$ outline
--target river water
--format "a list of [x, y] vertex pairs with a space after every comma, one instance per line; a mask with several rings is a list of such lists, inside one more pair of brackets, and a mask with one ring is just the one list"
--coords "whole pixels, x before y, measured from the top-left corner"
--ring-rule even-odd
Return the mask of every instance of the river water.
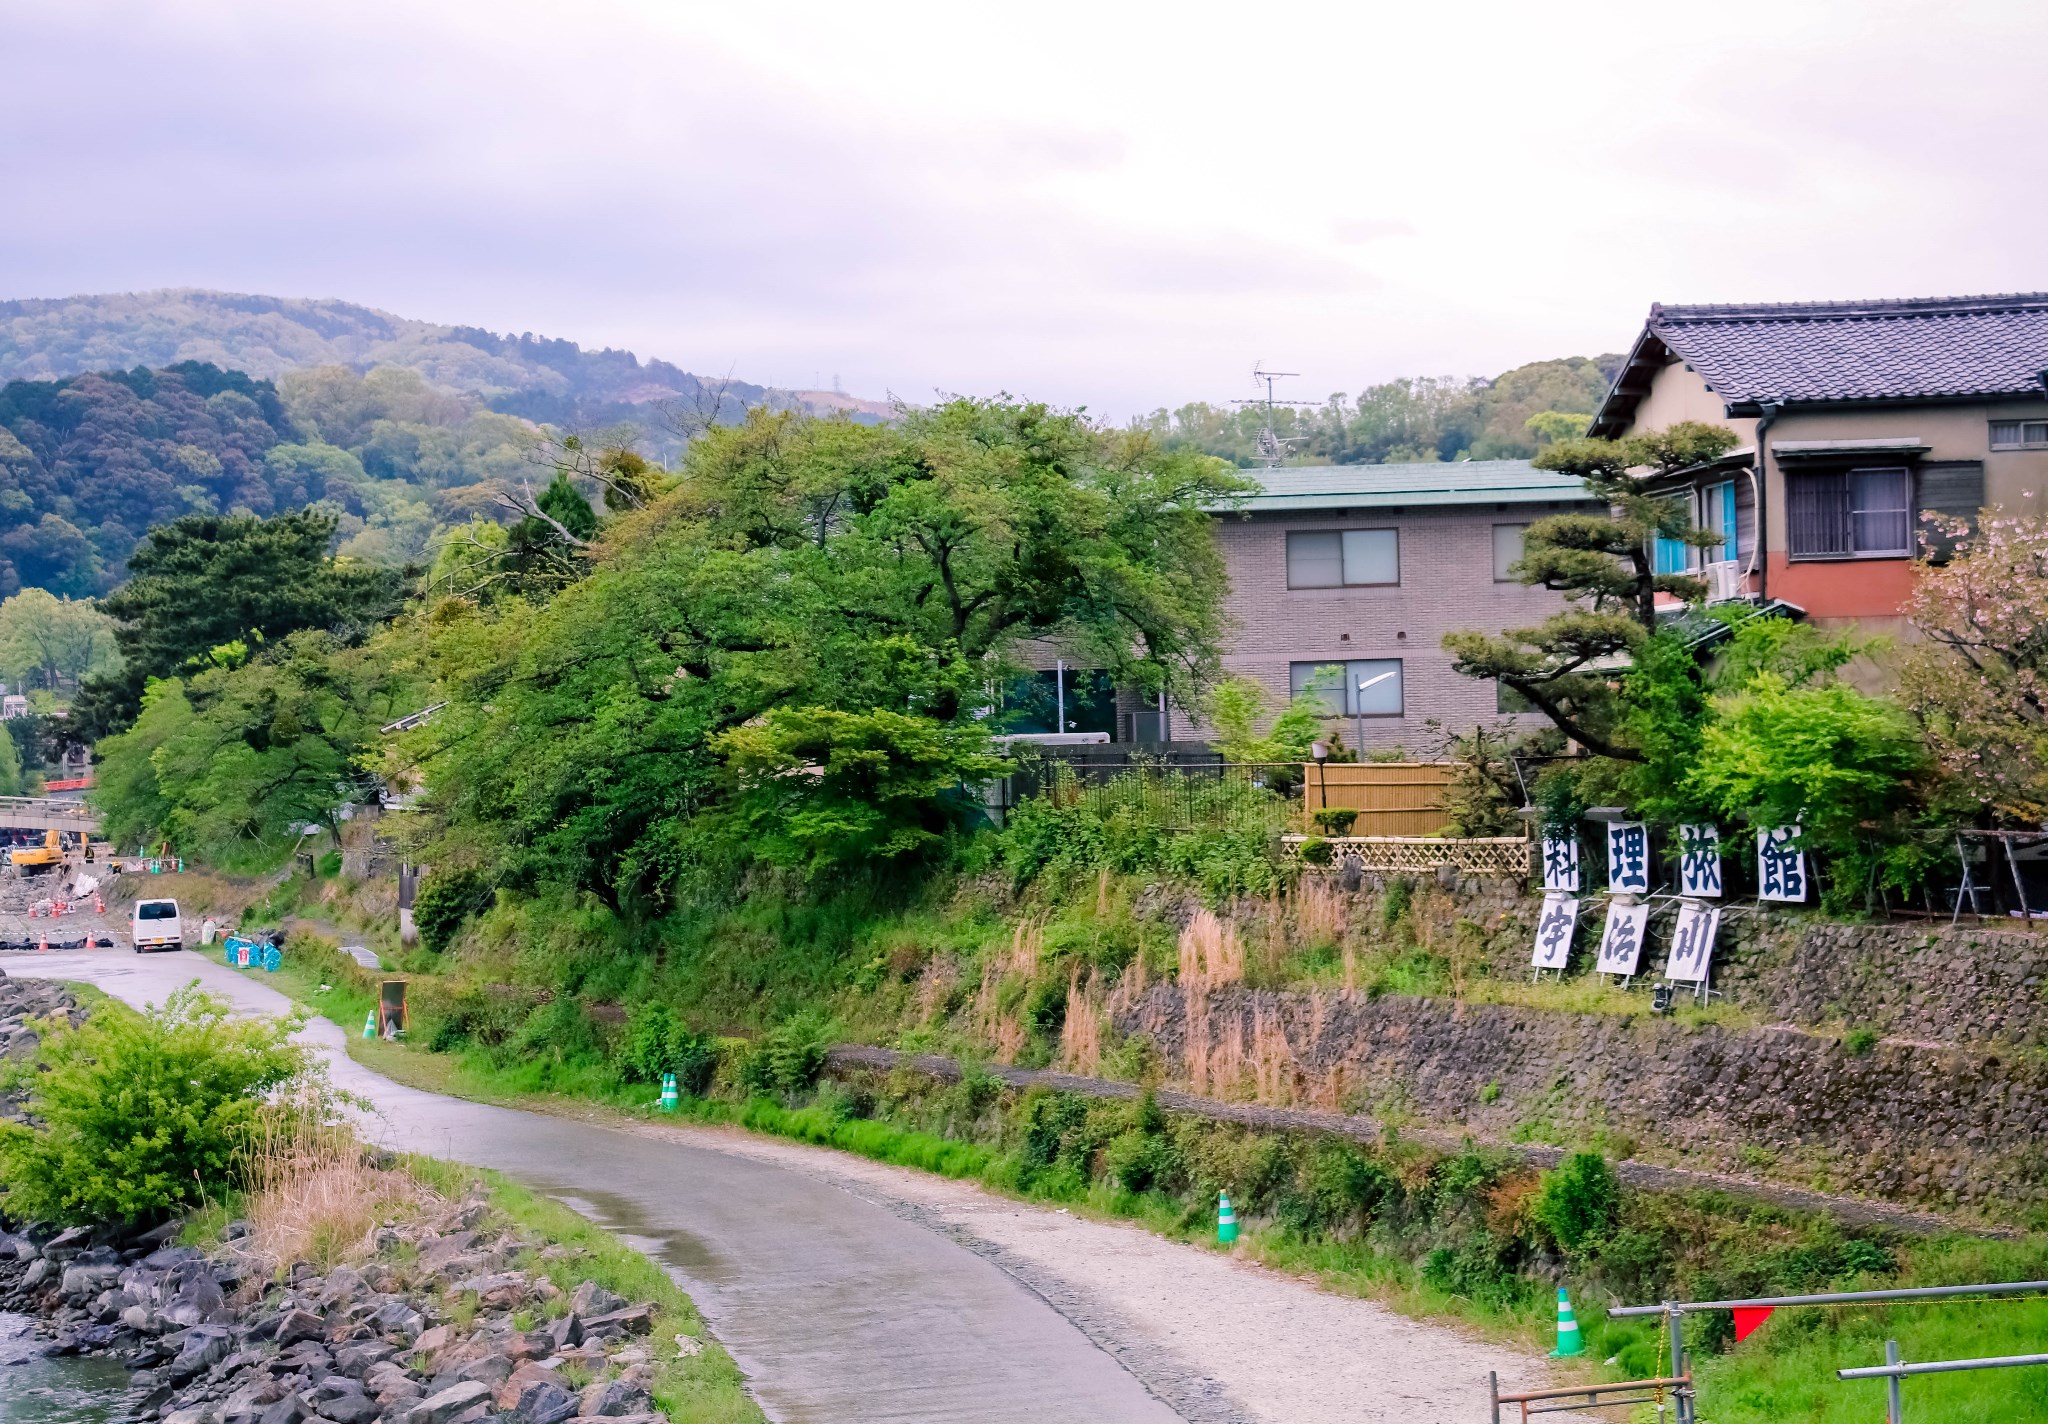
[[108, 1359], [88, 1357], [46, 1358], [40, 1352], [43, 1341], [33, 1334], [29, 1318], [0, 1311], [0, 1424], [111, 1424], [122, 1416], [129, 1371]]

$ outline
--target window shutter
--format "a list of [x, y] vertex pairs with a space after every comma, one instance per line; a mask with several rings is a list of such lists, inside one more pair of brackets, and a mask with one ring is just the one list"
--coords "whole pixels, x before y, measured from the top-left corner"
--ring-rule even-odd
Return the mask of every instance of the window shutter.
[[[1918, 469], [1916, 512], [1959, 517], [1975, 523], [1984, 501], [1984, 474], [1982, 461], [1950, 461], [1946, 462], [1923, 462]], [[1954, 541], [1944, 535], [1937, 535], [1916, 519], [1917, 534], [1926, 543], [1929, 560], [1943, 563], [1952, 552]]]

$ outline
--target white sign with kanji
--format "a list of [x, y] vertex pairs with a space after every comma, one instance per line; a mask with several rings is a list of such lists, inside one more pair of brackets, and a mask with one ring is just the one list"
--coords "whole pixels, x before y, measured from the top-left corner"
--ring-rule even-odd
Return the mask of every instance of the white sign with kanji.
[[1700, 984], [1706, 981], [1721, 911], [1719, 906], [1682, 900], [1665, 969], [1665, 979]]
[[1688, 825], [1678, 826], [1680, 857], [1680, 895], [1691, 898], [1717, 898], [1724, 894], [1719, 832], [1713, 825]]
[[1542, 838], [1543, 874], [1543, 886], [1546, 892], [1576, 893], [1580, 888], [1580, 865], [1579, 846], [1575, 835], [1558, 836], [1546, 835]]
[[1759, 896], [1760, 900], [1801, 903], [1807, 899], [1807, 878], [1803, 851], [1800, 847], [1801, 828], [1796, 825], [1762, 830], [1757, 835]]
[[1566, 966], [1573, 939], [1580, 900], [1569, 895], [1550, 893], [1545, 896], [1538, 923], [1534, 950], [1531, 961], [1533, 968], [1563, 970]]
[[1609, 892], [1620, 894], [1647, 894], [1650, 886], [1649, 844], [1647, 827], [1644, 823], [1619, 822], [1608, 825]]
[[1644, 942], [1650, 906], [1641, 903], [1631, 904], [1616, 901], [1611, 902], [1596, 965], [1596, 972], [1626, 976], [1635, 974]]

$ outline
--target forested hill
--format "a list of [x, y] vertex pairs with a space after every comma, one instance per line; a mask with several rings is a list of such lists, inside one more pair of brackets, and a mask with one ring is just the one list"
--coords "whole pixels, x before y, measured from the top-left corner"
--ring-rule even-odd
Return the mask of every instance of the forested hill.
[[[339, 364], [363, 373], [380, 365], [413, 371], [438, 390], [474, 397], [493, 410], [535, 420], [586, 428], [642, 418], [651, 402], [673, 401], [692, 407], [705, 398], [706, 381], [664, 360], [641, 360], [623, 349], [585, 350], [573, 341], [417, 321], [348, 302], [176, 289], [0, 302], [0, 379], [48, 379], [110, 369], [161, 368], [195, 360], [273, 380], [292, 370]], [[731, 411], [756, 403], [841, 405], [830, 393], [785, 392], [737, 380], [723, 383]], [[875, 402], [852, 402], [857, 412], [871, 416], [883, 410]]]
[[325, 500], [339, 513], [342, 553], [390, 566], [430, 561], [438, 531], [480, 515], [497, 515], [493, 494], [521, 476], [531, 477], [531, 427], [518, 418], [484, 409], [475, 399], [436, 391], [413, 371], [386, 367], [363, 376], [341, 365], [289, 372], [276, 382], [192, 361], [156, 370], [143, 367], [44, 381], [14, 381], [0, 388], [0, 597], [31, 585], [70, 595], [98, 595], [120, 582], [129, 553], [149, 528], [186, 514], [248, 512], [266, 515]]
[[[1290, 440], [1289, 463], [1388, 463], [1437, 460], [1527, 458], [1546, 440], [1571, 429], [1568, 422], [1530, 418], [1542, 416], [1591, 416], [1624, 360], [1612, 353], [1535, 362], [1515, 368], [1492, 379], [1444, 377], [1401, 378], [1364, 388], [1355, 398], [1340, 392], [1319, 405], [1280, 407], [1273, 414], [1276, 433]], [[1194, 402], [1170, 411], [1162, 408], [1137, 423], [1157, 431], [1169, 445], [1198, 448], [1248, 467], [1256, 462], [1257, 437], [1267, 414], [1263, 406]]]

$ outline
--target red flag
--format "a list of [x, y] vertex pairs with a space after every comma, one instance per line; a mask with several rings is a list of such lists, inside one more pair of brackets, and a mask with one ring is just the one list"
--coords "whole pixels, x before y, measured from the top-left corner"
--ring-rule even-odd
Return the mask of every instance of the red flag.
[[1733, 1309], [1735, 1340], [1739, 1342], [1745, 1339], [1765, 1322], [1771, 1315], [1776, 1307], [1750, 1307]]

